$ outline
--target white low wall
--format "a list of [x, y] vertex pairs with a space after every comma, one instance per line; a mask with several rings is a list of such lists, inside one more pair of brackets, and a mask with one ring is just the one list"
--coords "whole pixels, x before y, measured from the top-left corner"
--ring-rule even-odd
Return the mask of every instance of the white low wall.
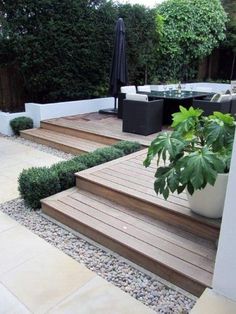
[[27, 113], [26, 112], [12, 113], [0, 112], [0, 133], [1, 133], [5, 135], [9, 135], [9, 136], [13, 135], [13, 132], [10, 126], [10, 121], [15, 118], [23, 116], [32, 117]]
[[102, 98], [83, 100], [66, 102], [50, 103], [46, 104], [28, 103], [25, 104], [25, 109], [27, 114], [33, 119], [35, 127], [39, 127], [40, 121], [53, 118], [57, 118], [67, 116], [86, 113], [100, 111], [98, 110], [103, 109], [114, 108], [114, 97], [108, 97], [106, 98]]
[[[230, 84], [218, 83], [210, 83], [201, 82], [197, 83], [187, 83], [185, 84], [186, 90], [190, 90], [191, 88], [196, 91], [208, 92], [217, 93], [225, 93], [226, 91], [231, 89], [231, 85]], [[158, 91], [164, 91], [164, 86], [162, 85], [151, 85], [151, 90]], [[179, 84], [167, 84], [167, 88], [171, 87], [173, 88], [177, 88], [175, 87]]]
[[107, 98], [102, 98], [83, 100], [66, 102], [50, 103], [46, 104], [30, 103], [25, 103], [25, 112], [17, 113], [10, 113], [0, 112], [0, 133], [11, 136], [13, 133], [9, 123], [14, 118], [22, 116], [26, 116], [32, 118], [34, 123], [34, 127], [40, 127], [40, 121], [48, 119], [61, 117], [80, 114], [99, 111], [101, 109], [106, 109], [114, 107], [114, 97], [105, 97]]

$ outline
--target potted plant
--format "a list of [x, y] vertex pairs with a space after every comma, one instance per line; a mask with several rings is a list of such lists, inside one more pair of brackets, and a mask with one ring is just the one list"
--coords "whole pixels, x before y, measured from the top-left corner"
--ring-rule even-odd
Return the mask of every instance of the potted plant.
[[[209, 116], [203, 116], [203, 110], [190, 107], [188, 110], [180, 105], [180, 112], [174, 113], [172, 122], [173, 131], [162, 132], [151, 142], [144, 164], [147, 168], [155, 156], [157, 156], [157, 169], [155, 176], [154, 188], [157, 194], [162, 194], [166, 200], [171, 192], [181, 193], [186, 189], [191, 209], [199, 214], [212, 218], [218, 218], [222, 216], [225, 195], [232, 151], [235, 129], [235, 120], [233, 116], [219, 112], [215, 112]], [[216, 193], [212, 197], [212, 193]]]

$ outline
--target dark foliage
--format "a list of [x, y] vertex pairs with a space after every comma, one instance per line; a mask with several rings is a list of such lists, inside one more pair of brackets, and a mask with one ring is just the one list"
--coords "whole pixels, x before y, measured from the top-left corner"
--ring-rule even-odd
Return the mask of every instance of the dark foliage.
[[26, 94], [26, 101], [33, 101], [42, 103], [69, 100], [93, 98], [107, 95], [108, 89], [110, 66], [114, 42], [114, 29], [116, 21], [119, 15], [124, 17], [127, 31], [127, 50], [129, 63], [129, 71], [130, 83], [144, 83], [145, 75], [151, 77], [151, 71], [155, 62], [153, 61], [155, 32], [155, 18], [154, 11], [146, 9], [142, 6], [116, 5], [110, 1], [102, 0], [91, 1], [87, 0], [41, 0], [37, 1], [29, 0], [16, 1], [10, 0], [6, 1], [0, 0], [1, 29], [2, 33], [0, 40], [0, 65], [17, 64], [23, 77]]
[[33, 128], [33, 120], [31, 118], [27, 117], [18, 117], [16, 118], [15, 118], [10, 121], [10, 125], [15, 135], [20, 135], [20, 131], [23, 130], [29, 129]]

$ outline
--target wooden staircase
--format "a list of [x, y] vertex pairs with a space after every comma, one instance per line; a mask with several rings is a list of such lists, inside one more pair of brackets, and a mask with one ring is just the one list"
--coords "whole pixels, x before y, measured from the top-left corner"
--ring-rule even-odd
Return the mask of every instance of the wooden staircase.
[[55, 148], [71, 154], [79, 154], [87, 152], [91, 152], [98, 148], [105, 147], [106, 145], [82, 138], [80, 138], [63, 133], [63, 130], [60, 132], [43, 128], [33, 129], [21, 131], [21, 137], [35, 142]]
[[207, 219], [192, 213], [188, 206], [185, 193], [178, 195], [172, 194], [167, 201], [160, 196], [156, 196], [153, 187], [155, 169], [154, 165], [146, 169], [142, 164], [147, 151], [143, 150], [138, 152], [76, 174], [77, 186], [71, 189], [42, 200], [42, 209], [44, 213], [71, 228], [84, 234], [94, 240], [169, 281], [198, 296], [203, 292], [205, 288], [211, 286], [216, 251], [215, 246], [215, 241], [219, 235], [220, 221]]
[[145, 136], [122, 132], [122, 120], [112, 117], [105, 117], [101, 114], [99, 118], [93, 119], [93, 114], [81, 115], [69, 117], [59, 118], [42, 121], [40, 124], [40, 128], [36, 129], [21, 131], [21, 137], [73, 154], [79, 154], [85, 152], [90, 152], [98, 148], [113, 144], [121, 140], [137, 141], [144, 146], [148, 146], [153, 139], [155, 138], [156, 134]]

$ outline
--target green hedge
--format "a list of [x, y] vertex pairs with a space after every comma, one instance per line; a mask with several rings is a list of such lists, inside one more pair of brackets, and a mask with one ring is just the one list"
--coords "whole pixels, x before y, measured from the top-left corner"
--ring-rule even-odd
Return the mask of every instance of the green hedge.
[[141, 145], [139, 143], [135, 142], [122, 141], [112, 146], [98, 149], [91, 153], [77, 156], [68, 161], [62, 161], [48, 168], [46, 167], [36, 168], [34, 167], [27, 170], [23, 170], [18, 179], [20, 195], [24, 200], [27, 205], [34, 209], [39, 208], [40, 206], [40, 200], [54, 194], [74, 186], [75, 184], [75, 178], [74, 173], [78, 172], [97, 165], [116, 159], [140, 149]]
[[44, 167], [38, 168], [34, 167], [27, 170], [23, 170], [19, 177], [19, 191], [26, 204], [34, 209], [40, 207], [40, 200], [47, 197], [47, 196], [52, 195], [57, 193], [61, 191], [60, 181], [57, 173], [50, 168]]
[[60, 185], [60, 190], [65, 190], [70, 188], [74, 186], [75, 184], [76, 179], [74, 174], [79, 171], [84, 170], [87, 168], [84, 164], [77, 162], [72, 159], [72, 160], [60, 162], [56, 164], [51, 167], [51, 170], [56, 172], [59, 179]]
[[13, 119], [10, 121], [10, 125], [15, 135], [20, 135], [20, 131], [23, 130], [29, 129], [33, 128], [33, 121], [32, 119], [28, 117], [22, 116], [23, 117], [18, 117]]
[[121, 141], [113, 145], [113, 147], [118, 149], [122, 151], [123, 151], [124, 155], [127, 155], [136, 151], [140, 150], [141, 146], [140, 143], [136, 142], [125, 141]]

